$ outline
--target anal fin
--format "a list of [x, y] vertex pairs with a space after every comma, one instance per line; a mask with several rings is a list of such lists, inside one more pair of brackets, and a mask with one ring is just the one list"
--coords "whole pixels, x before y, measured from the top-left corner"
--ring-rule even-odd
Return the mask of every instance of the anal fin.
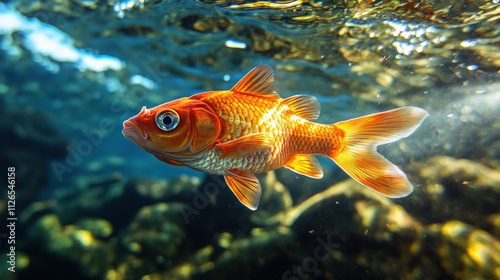
[[228, 175], [225, 175], [224, 178], [227, 184], [233, 193], [241, 203], [251, 210], [256, 210], [258, 206], [260, 200], [261, 194], [261, 187], [258, 180], [255, 175], [247, 171], [233, 169], [228, 171]]
[[323, 178], [323, 171], [321, 166], [317, 160], [313, 155], [305, 154], [297, 154], [283, 166], [299, 174], [307, 176], [312, 178], [319, 179]]

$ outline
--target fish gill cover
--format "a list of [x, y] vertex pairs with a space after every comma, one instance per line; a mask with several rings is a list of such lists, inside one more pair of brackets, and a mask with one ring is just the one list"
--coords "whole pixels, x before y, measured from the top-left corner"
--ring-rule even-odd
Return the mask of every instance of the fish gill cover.
[[[140, 0], [118, 1], [77, 0], [67, 1], [16, 1], [0, 2], [0, 114], [2, 179], [0, 202], [0, 262], [0, 279], [293, 279], [332, 279], [423, 278], [499, 279], [500, 253], [499, 165], [500, 149], [500, 1], [156, 1]], [[401, 106], [416, 106], [426, 109], [431, 115], [411, 137], [378, 149], [407, 173], [416, 190], [407, 198], [390, 200], [363, 188], [330, 163], [321, 161], [325, 172], [323, 180], [306, 179], [282, 169], [259, 176], [264, 191], [258, 211], [250, 212], [236, 201], [221, 178], [163, 164], [137, 148], [120, 134], [122, 121], [138, 113], [142, 105], [149, 107], [202, 91], [228, 89], [250, 69], [259, 64], [270, 64], [275, 70], [276, 91], [283, 97], [306, 93], [316, 96], [323, 107], [319, 122], [330, 123]], [[7, 178], [15, 167], [15, 187]]]

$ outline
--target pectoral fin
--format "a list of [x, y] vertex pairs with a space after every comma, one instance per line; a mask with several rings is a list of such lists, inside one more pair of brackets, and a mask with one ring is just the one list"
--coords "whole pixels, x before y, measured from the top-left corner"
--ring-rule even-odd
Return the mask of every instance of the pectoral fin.
[[311, 155], [307, 154], [297, 154], [283, 166], [295, 172], [312, 178], [319, 179], [323, 178], [323, 171], [321, 166], [315, 157]]
[[261, 194], [261, 187], [258, 180], [255, 175], [249, 172], [234, 169], [228, 171], [229, 175], [224, 176], [225, 181], [231, 190], [241, 203], [251, 210], [256, 210], [258, 206], [260, 200]]
[[221, 157], [241, 157], [255, 153], [271, 147], [273, 143], [273, 139], [271, 134], [267, 133], [256, 133], [243, 136], [227, 142], [216, 144], [215, 146], [220, 149]]

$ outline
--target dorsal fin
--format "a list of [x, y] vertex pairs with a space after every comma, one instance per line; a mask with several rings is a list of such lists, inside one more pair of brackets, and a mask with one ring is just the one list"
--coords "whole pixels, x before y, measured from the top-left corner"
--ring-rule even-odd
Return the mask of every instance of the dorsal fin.
[[319, 117], [320, 111], [320, 104], [314, 96], [308, 95], [295, 95], [284, 99], [283, 103], [289, 106], [290, 108], [296, 115], [308, 120], [315, 120]]
[[267, 65], [258, 65], [247, 73], [243, 78], [239, 80], [237, 84], [230, 90], [237, 92], [251, 94], [260, 95], [264, 95], [267, 97], [275, 98], [279, 98], [279, 95], [275, 92], [274, 87], [274, 76], [273, 71], [271, 67]]

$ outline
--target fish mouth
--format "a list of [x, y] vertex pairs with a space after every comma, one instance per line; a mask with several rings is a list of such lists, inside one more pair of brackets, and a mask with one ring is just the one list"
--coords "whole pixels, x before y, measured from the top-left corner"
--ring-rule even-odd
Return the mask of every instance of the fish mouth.
[[148, 137], [146, 131], [142, 128], [135, 122], [129, 119], [123, 122], [123, 127], [122, 134], [126, 137], [132, 139], [137, 138], [135, 137], [140, 136], [145, 141]]

